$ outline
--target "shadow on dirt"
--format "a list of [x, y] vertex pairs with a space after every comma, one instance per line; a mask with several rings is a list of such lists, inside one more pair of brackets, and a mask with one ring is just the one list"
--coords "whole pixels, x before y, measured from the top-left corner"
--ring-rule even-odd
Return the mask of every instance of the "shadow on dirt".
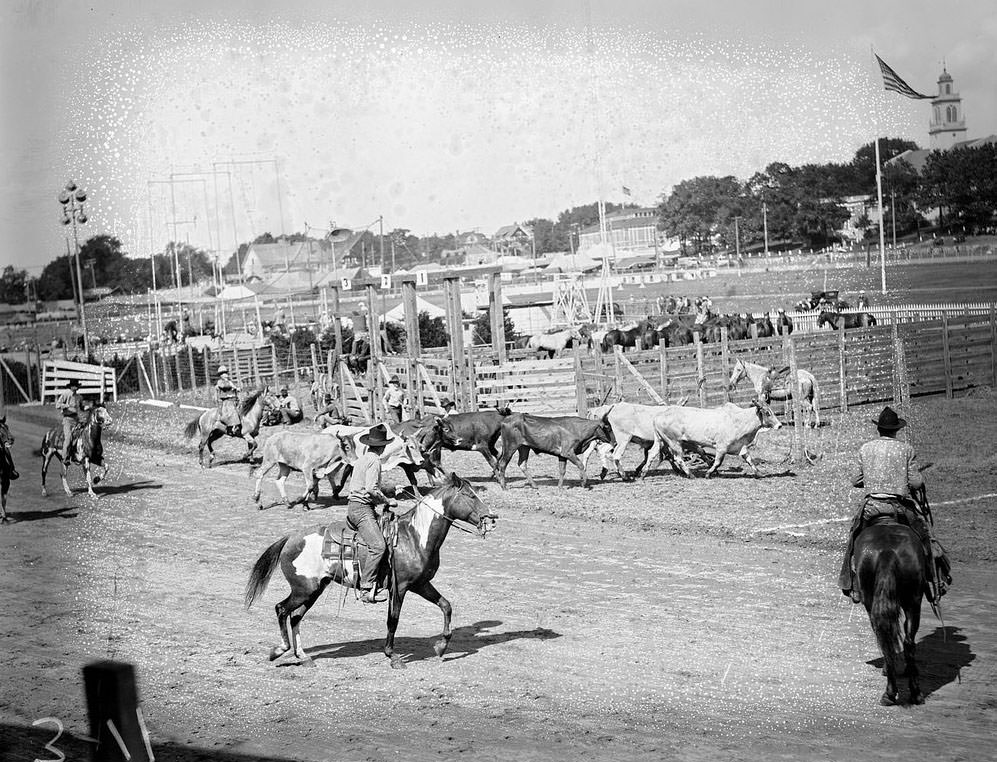
[[[967, 639], [957, 626], [938, 627], [918, 642], [916, 655], [920, 673], [920, 685], [923, 693], [926, 697], [950, 683], [961, 680], [961, 669], [976, 660]], [[866, 663], [880, 669], [884, 666], [884, 659], [880, 657]]]
[[102, 483], [94, 489], [102, 496], [124, 494], [148, 490], [157, 490], [163, 488], [163, 484], [149, 480], [131, 482], [126, 484], [112, 484]]
[[[491, 634], [486, 632], [503, 624], [497, 620], [483, 620], [470, 625], [455, 628], [444, 661], [451, 661], [472, 656], [485, 647], [516, 640], [548, 640], [563, 637], [559, 633], [544, 627]], [[382, 653], [384, 637], [374, 639], [316, 646], [306, 650], [313, 659], [327, 659], [350, 658]], [[430, 638], [397, 637], [395, 641], [395, 650], [408, 663], [435, 659], [433, 645], [440, 636], [436, 635]]]
[[76, 506], [65, 506], [48, 511], [21, 511], [19, 512], [8, 510], [7, 514], [8, 520], [12, 523], [30, 522], [35, 521], [51, 519], [70, 519], [78, 517]]

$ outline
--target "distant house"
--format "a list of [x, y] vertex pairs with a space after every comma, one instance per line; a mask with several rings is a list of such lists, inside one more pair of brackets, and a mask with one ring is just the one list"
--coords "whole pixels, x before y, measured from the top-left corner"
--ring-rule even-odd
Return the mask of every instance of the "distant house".
[[455, 237], [458, 248], [463, 248], [474, 245], [481, 245], [487, 247], [490, 242], [489, 237], [478, 231], [469, 231], [467, 232], [456, 232]]
[[[618, 255], [627, 252], [643, 251], [667, 248], [666, 243], [657, 227], [658, 217], [658, 209], [654, 207], [640, 207], [623, 209], [606, 214], [606, 241]], [[596, 223], [580, 231], [578, 247], [580, 251], [601, 244], [600, 225]]]
[[502, 226], [492, 237], [492, 246], [494, 250], [506, 254], [511, 254], [523, 256], [533, 256], [533, 231], [529, 226], [516, 224]]
[[222, 270], [226, 282], [238, 282], [241, 276], [243, 280], [271, 281], [277, 274], [332, 269], [334, 264], [342, 267], [350, 258], [351, 251], [361, 237], [363, 233], [352, 233], [347, 240], [332, 243], [327, 240], [308, 240], [294, 243], [283, 240], [271, 243], [255, 243], [250, 245], [243, 255], [240, 262], [236, 264], [236, 255], [232, 256]]

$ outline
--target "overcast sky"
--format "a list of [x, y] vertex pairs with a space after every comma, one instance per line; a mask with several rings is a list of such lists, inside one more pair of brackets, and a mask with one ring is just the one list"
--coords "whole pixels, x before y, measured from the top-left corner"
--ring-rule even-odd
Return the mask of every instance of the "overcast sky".
[[733, 174], [744, 179], [774, 160], [792, 163], [846, 161], [876, 134], [907, 137], [926, 147], [930, 104], [883, 91], [872, 48], [921, 93], [935, 93], [943, 59], [963, 99], [970, 138], [997, 133], [997, 5], [992, 0], [925, 2], [915, 0], [753, 1], [528, 0], [306, 1], [103, 0], [96, 2], [18, 0], [0, 5], [0, 234], [0, 267], [12, 263], [34, 273], [66, 247], [56, 195], [70, 177], [88, 190], [90, 219], [82, 235], [113, 233], [131, 254], [147, 256], [175, 235], [210, 250], [231, 251], [235, 243], [265, 231], [275, 234], [336, 225], [362, 228], [383, 215], [386, 229], [405, 226], [418, 234], [476, 229], [490, 234], [501, 225], [556, 213], [599, 196], [621, 202], [624, 184], [638, 203], [653, 204], [678, 181], [700, 174]]

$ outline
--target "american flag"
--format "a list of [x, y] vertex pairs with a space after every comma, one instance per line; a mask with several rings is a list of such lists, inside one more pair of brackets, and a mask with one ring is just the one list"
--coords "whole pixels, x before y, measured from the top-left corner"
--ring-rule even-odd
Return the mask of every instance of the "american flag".
[[627, 187], [626, 186], [622, 186], [622, 191], [624, 195], [628, 196], [632, 196], [631, 190]]
[[912, 88], [888, 65], [877, 55], [875, 56], [881, 70], [884, 82], [884, 87], [886, 90], [893, 91], [912, 99], [931, 99], [935, 96], [920, 94]]

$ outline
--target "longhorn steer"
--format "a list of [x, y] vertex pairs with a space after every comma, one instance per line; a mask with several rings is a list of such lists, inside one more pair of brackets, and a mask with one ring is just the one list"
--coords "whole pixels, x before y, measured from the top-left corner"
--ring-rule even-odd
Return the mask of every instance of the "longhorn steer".
[[[591, 420], [575, 416], [547, 417], [518, 413], [509, 416], [501, 423], [502, 453], [499, 459], [496, 475], [502, 488], [506, 488], [505, 470], [514, 453], [519, 452], [519, 465], [531, 487], [537, 487], [527, 468], [527, 462], [531, 452], [555, 455], [559, 460], [559, 488], [563, 486], [567, 461], [571, 461], [579, 470], [582, 486], [586, 486], [585, 462], [591, 453], [586, 450], [592, 450], [600, 443], [609, 443], [611, 436], [608, 425], [601, 420]], [[579, 454], [584, 452], [584, 458], [580, 459]]]
[[[617, 472], [621, 478], [626, 478], [621, 466], [621, 462], [627, 447], [632, 442], [643, 450], [643, 460], [634, 472], [633, 476], [641, 475], [643, 479], [648, 472], [644, 469], [650, 461], [661, 452], [661, 443], [654, 431], [654, 417], [671, 406], [654, 406], [621, 402], [590, 409], [587, 414], [588, 419], [603, 421], [611, 430], [615, 446], [612, 450], [612, 458]], [[599, 455], [604, 455], [602, 447], [598, 447]], [[605, 478], [606, 470], [604, 466], [601, 476]]]
[[749, 466], [753, 475], [758, 476], [758, 470], [748, 454], [748, 447], [752, 445], [758, 432], [764, 428], [781, 429], [781, 423], [767, 404], [756, 400], [747, 408], [742, 408], [732, 403], [728, 403], [718, 408], [708, 409], [671, 406], [655, 416], [653, 423], [655, 435], [671, 452], [673, 460], [688, 477], [692, 475], [683, 459], [683, 449], [688, 448], [701, 452], [703, 447], [715, 448], [715, 459], [705, 476], [712, 476], [719, 468], [727, 454], [738, 454]]

